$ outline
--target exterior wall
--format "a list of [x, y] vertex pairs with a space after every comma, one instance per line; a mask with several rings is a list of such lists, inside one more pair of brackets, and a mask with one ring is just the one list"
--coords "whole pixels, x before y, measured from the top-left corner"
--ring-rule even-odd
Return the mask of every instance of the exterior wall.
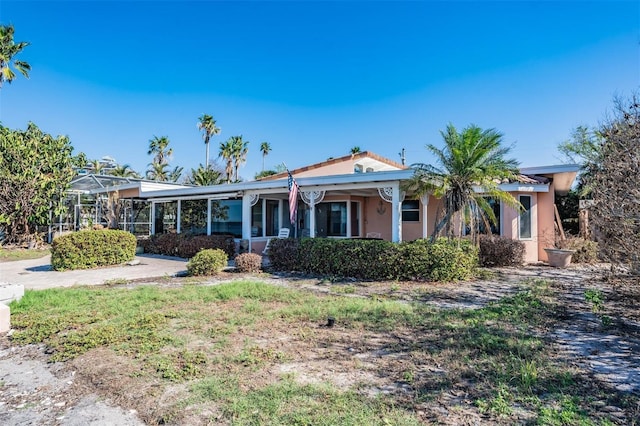
[[519, 192], [513, 192], [511, 193], [517, 200], [519, 195], [531, 196], [531, 239], [519, 239], [519, 213], [516, 209], [502, 205], [501, 210], [501, 220], [502, 236], [521, 241], [525, 244], [525, 262], [537, 262], [539, 259], [539, 251], [538, 247], [539, 243], [539, 218], [541, 210], [539, 203], [539, 196], [545, 193]]
[[538, 260], [543, 261], [548, 261], [548, 258], [544, 248], [554, 247], [555, 241], [555, 213], [554, 209], [555, 201], [555, 192], [553, 182], [550, 186], [548, 193], [539, 193], [538, 196], [538, 251]]
[[355, 160], [349, 160], [338, 163], [323, 166], [309, 170], [296, 173], [295, 176], [296, 178], [303, 177], [314, 177], [332, 175], [349, 174], [354, 173], [354, 168]]
[[384, 201], [378, 196], [364, 198], [363, 211], [364, 237], [369, 232], [379, 232], [384, 240], [391, 240], [392, 234], [391, 219], [392, 211], [391, 204]]
[[128, 189], [120, 190], [118, 194], [120, 199], [131, 198], [135, 198], [139, 197], [139, 190], [136, 188], [132, 188]]

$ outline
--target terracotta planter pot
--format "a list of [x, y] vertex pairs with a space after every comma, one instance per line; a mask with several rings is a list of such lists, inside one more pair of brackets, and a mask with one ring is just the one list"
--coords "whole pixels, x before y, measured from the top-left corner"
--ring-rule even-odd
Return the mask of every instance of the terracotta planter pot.
[[545, 252], [547, 253], [549, 265], [553, 267], [566, 268], [571, 262], [572, 255], [576, 252], [574, 250], [570, 250], [551, 248], [544, 248]]

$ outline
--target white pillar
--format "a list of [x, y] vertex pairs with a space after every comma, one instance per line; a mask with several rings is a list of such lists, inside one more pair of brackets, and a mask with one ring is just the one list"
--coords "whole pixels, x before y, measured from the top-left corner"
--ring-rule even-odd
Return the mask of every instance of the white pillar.
[[179, 198], [177, 201], [177, 205], [176, 224], [176, 231], [179, 235], [181, 232], [181, 201]]
[[212, 205], [212, 201], [211, 199], [207, 199], [207, 231], [207, 235], [211, 235], [211, 223]]
[[428, 208], [429, 198], [430, 194], [426, 193], [428, 194], [423, 194], [420, 198], [420, 199], [422, 206], [423, 211], [422, 222], [422, 237], [426, 239], [428, 236]]
[[245, 192], [242, 198], [242, 239], [246, 239], [249, 243], [248, 248], [248, 252], [251, 253], [251, 196]]
[[312, 191], [310, 195], [310, 201], [309, 205], [310, 211], [310, 225], [309, 223], [310, 231], [310, 236], [311, 238], [315, 238], [316, 219], [315, 204], [315, 193]]
[[392, 242], [402, 242], [402, 231], [401, 208], [401, 204], [399, 182], [395, 182], [392, 186]]
[[155, 221], [156, 207], [156, 203], [154, 200], [151, 205], [151, 211], [150, 218], [151, 222], [150, 231], [150, 235], [155, 235], [156, 232], [155, 227]]

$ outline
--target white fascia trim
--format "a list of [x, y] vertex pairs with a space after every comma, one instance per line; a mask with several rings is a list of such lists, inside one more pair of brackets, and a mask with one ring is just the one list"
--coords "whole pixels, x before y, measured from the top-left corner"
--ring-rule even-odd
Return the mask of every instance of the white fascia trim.
[[561, 173], [570, 172], [577, 172], [581, 170], [581, 166], [577, 164], [563, 164], [559, 165], [542, 166], [532, 167], [524, 167], [519, 169], [521, 174], [530, 175], [541, 175]]
[[[498, 188], [503, 191], [508, 192], [527, 192], [531, 193], [536, 192], [549, 192], [549, 184], [534, 184], [508, 183], [506, 184], [499, 184]], [[473, 186], [475, 193], [485, 193], [482, 187], [478, 186]]]

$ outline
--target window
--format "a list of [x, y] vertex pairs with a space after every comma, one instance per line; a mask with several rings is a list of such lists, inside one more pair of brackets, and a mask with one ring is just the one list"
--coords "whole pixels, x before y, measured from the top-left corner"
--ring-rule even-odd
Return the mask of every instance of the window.
[[402, 204], [402, 222], [417, 222], [420, 220], [420, 216], [419, 201], [417, 200], [405, 200]]
[[277, 200], [266, 200], [266, 219], [265, 226], [266, 232], [265, 236], [277, 236], [279, 231], [280, 226], [279, 207], [280, 202]]
[[519, 239], [532, 239], [531, 209], [532, 203], [532, 197], [528, 195], [519, 195], [519, 201], [522, 206], [522, 210], [519, 216]]
[[346, 202], [328, 202], [326, 203], [321, 203], [316, 206], [316, 235], [320, 237], [335, 236], [339, 236], [346, 237], [347, 217], [347, 207]]
[[207, 210], [207, 200], [183, 200], [181, 203], [181, 233], [186, 233], [194, 235], [201, 235], [206, 234], [207, 230], [206, 222]]
[[177, 201], [172, 201], [168, 202], [160, 202], [155, 204], [155, 213], [154, 222], [155, 234], [167, 233], [176, 231], [177, 219]]
[[242, 200], [212, 200], [211, 232], [213, 235], [228, 234], [238, 238], [242, 238]]

